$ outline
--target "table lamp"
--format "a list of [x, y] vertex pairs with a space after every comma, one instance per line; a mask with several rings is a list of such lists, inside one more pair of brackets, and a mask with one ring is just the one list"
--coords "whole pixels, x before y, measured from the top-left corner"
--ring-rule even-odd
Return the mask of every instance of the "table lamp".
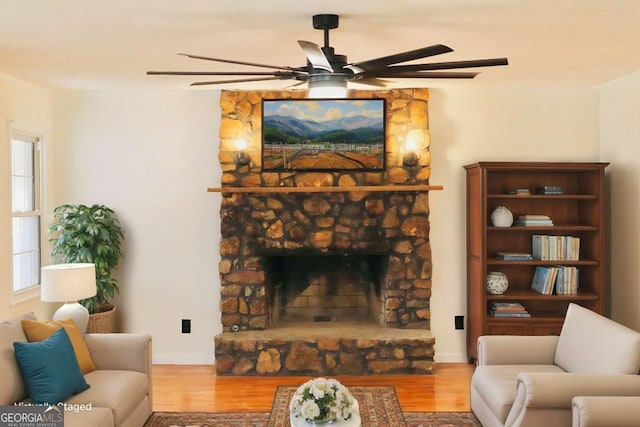
[[85, 333], [89, 318], [89, 312], [85, 307], [78, 303], [79, 300], [91, 297], [96, 295], [96, 285], [95, 264], [91, 263], [71, 263], [69, 264], [59, 264], [46, 266], [42, 268], [41, 288], [41, 300], [48, 302], [65, 302], [53, 315], [53, 320], [58, 320], [71, 317], [75, 322], [82, 333]]

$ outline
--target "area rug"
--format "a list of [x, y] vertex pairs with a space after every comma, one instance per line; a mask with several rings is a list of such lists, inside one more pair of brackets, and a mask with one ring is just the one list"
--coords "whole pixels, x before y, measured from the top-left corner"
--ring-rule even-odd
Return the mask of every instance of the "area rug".
[[[394, 388], [390, 386], [377, 386], [373, 387], [349, 387], [350, 391], [359, 402], [362, 427], [481, 427], [481, 425], [472, 413], [456, 412], [402, 412]], [[289, 415], [288, 406], [292, 395], [297, 387], [279, 386], [276, 392], [271, 413], [208, 413], [158, 412], [153, 414], [144, 427], [289, 427]]]
[[407, 427], [483, 427], [477, 419], [473, 413], [469, 412], [404, 412], [404, 415]]
[[[153, 414], [144, 427], [265, 427], [269, 425], [270, 413], [177, 413], [159, 412]], [[412, 427], [482, 427], [472, 413], [454, 412], [404, 412], [405, 423], [401, 426]], [[390, 426], [387, 424], [378, 424], [379, 427]], [[363, 427], [367, 425], [373, 427], [373, 424], [367, 424], [363, 423]], [[290, 425], [286, 424], [278, 427], [287, 427]]]

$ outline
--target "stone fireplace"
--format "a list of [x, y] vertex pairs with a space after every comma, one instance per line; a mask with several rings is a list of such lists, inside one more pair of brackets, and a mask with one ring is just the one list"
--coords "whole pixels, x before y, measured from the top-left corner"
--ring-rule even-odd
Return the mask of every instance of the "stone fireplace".
[[354, 253], [312, 255], [308, 254], [294, 254], [269, 255], [265, 257], [266, 265], [266, 281], [271, 285], [273, 298], [270, 316], [274, 324], [281, 322], [328, 322], [371, 321], [381, 325], [385, 323], [381, 291], [389, 255], [382, 254]]
[[[430, 168], [427, 110], [428, 92], [425, 88], [386, 91], [358, 91], [357, 98], [385, 98], [387, 103], [387, 168], [385, 172], [262, 172], [260, 167], [261, 99], [303, 97], [296, 92], [221, 92], [220, 162], [223, 172], [222, 187], [254, 187], [254, 192], [223, 191], [221, 214], [220, 272], [221, 316], [224, 332], [215, 338], [216, 370], [219, 375], [321, 375], [403, 373], [428, 373], [432, 371], [434, 339], [430, 332], [431, 252], [429, 241], [428, 191], [411, 189], [412, 185], [428, 184]], [[419, 135], [422, 142], [416, 164], [403, 164], [403, 144], [409, 134]], [[233, 141], [240, 136], [249, 140], [250, 164], [236, 164]], [[353, 186], [363, 186], [367, 191], [353, 191]], [[291, 191], [303, 187], [310, 191]]]

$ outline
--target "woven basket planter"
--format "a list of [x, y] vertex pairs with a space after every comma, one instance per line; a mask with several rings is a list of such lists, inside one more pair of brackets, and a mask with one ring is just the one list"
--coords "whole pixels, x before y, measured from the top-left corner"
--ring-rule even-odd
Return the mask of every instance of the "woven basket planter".
[[89, 321], [87, 326], [86, 333], [112, 333], [114, 329], [116, 307], [108, 311], [98, 313], [90, 314]]

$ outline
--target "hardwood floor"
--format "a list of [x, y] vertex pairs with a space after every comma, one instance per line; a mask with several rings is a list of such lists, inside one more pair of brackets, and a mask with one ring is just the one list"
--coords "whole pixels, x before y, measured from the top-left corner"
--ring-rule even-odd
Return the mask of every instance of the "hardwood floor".
[[[272, 404], [272, 400], [278, 385], [300, 385], [312, 377], [217, 377], [213, 365], [153, 365], [153, 411], [223, 412], [270, 412]], [[346, 386], [359, 386], [390, 385], [394, 386], [401, 406], [404, 411], [445, 411], [462, 412], [470, 410], [469, 395], [470, 378], [474, 368], [472, 364], [457, 363], [449, 364], [436, 364], [435, 374], [429, 375], [344, 376], [336, 378]]]

